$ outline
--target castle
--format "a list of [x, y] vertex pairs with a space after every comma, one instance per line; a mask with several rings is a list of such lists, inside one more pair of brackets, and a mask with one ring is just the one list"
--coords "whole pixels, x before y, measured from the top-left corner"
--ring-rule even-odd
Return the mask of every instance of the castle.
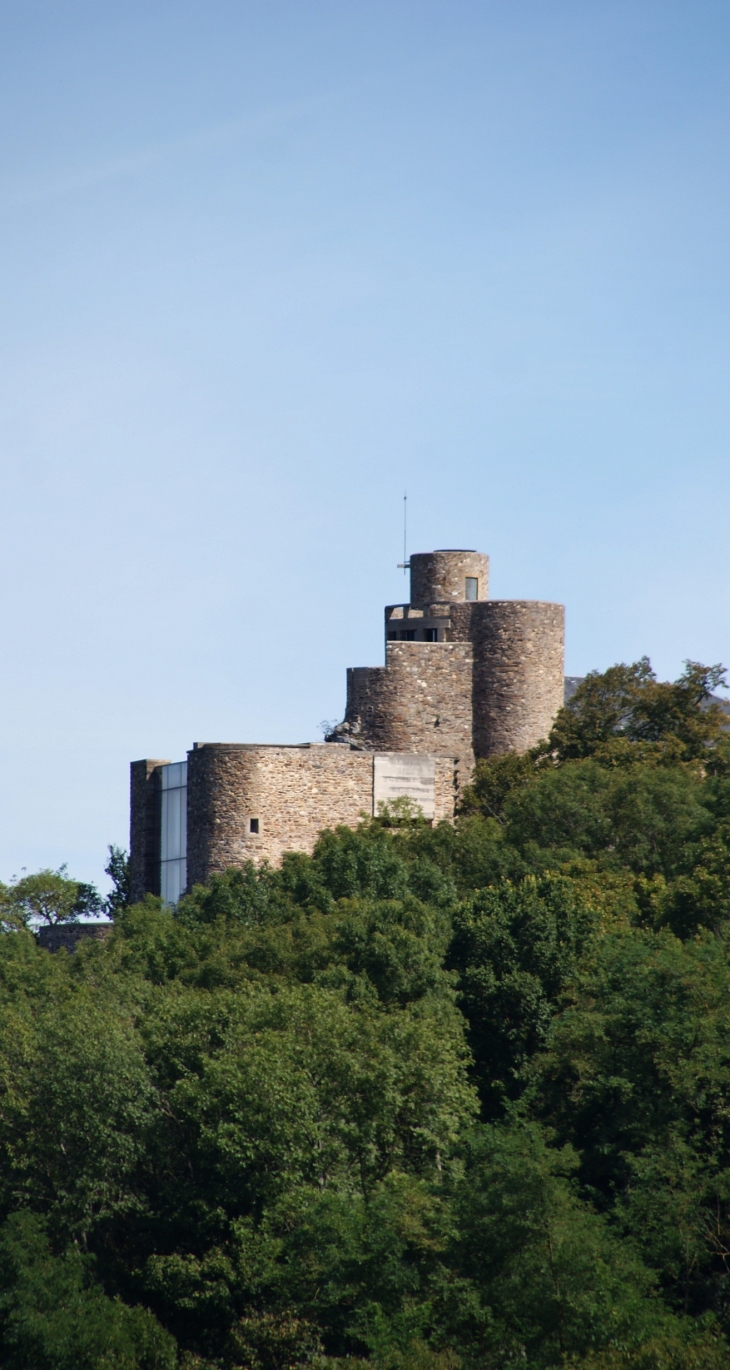
[[452, 820], [461, 787], [469, 781], [476, 759], [513, 751], [522, 752], [546, 736], [564, 697], [564, 607], [551, 602], [488, 599], [488, 557], [473, 550], [450, 549], [410, 555], [410, 602], [385, 608], [385, 666], [348, 669], [346, 717], [318, 744], [289, 745], [197, 743], [180, 763], [148, 758], [131, 764], [130, 865], [134, 900], [151, 891], [173, 904], [188, 887], [208, 881], [213, 874], [249, 861], [279, 863], [285, 851], [312, 851], [320, 830], [339, 823], [355, 827], [364, 813], [377, 814], [380, 804], [406, 795], [415, 801], [428, 821]]

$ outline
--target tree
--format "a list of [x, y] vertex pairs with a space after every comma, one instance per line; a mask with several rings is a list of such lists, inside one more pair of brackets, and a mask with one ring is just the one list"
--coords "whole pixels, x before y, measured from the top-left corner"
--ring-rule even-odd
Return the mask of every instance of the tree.
[[658, 682], [646, 656], [631, 665], [617, 665], [602, 673], [595, 671], [585, 677], [568, 703], [560, 710], [548, 740], [548, 750], [560, 761], [596, 756], [607, 761], [629, 759], [636, 756], [690, 760], [703, 757], [709, 748], [720, 740], [728, 728], [728, 717], [721, 705], [711, 698], [717, 687], [725, 688], [725, 670], [720, 664], [709, 667], [690, 661], [686, 661], [684, 673], [674, 682]]
[[571, 1179], [579, 1160], [570, 1147], [550, 1147], [538, 1126], [515, 1123], [477, 1129], [465, 1142], [465, 1174], [454, 1186], [455, 1234], [449, 1265], [463, 1282], [451, 1311], [458, 1346], [468, 1350], [468, 1367], [523, 1365], [530, 1368], [580, 1363], [578, 1358], [610, 1346], [625, 1350], [651, 1337], [673, 1334], [679, 1342], [690, 1329], [671, 1316], [652, 1295], [653, 1276], [629, 1243], [622, 1242], [604, 1219], [579, 1198]]
[[672, 873], [686, 860], [687, 849], [713, 829], [714, 819], [708, 805], [708, 792], [693, 768], [681, 763], [605, 766], [594, 757], [541, 771], [530, 784], [514, 790], [504, 802], [505, 837], [537, 868], [556, 868], [576, 858], [591, 858], [612, 869], [628, 868], [649, 875], [655, 872]]
[[104, 910], [112, 920], [117, 914], [131, 905], [131, 878], [129, 856], [125, 850], [112, 844], [108, 846], [109, 858], [104, 870], [112, 882], [113, 888], [104, 902]]
[[101, 912], [103, 907], [101, 897], [93, 885], [71, 879], [66, 874], [67, 867], [63, 865], [57, 870], [43, 869], [0, 888], [0, 899], [6, 920], [15, 921], [16, 925], [31, 927], [39, 923], [54, 924], [77, 920], [82, 916]]
[[313, 856], [288, 852], [280, 866], [222, 872], [171, 909], [152, 896], [129, 908], [127, 857], [110, 847], [112, 936], [83, 940], [73, 956], [49, 956], [23, 928], [97, 907], [98, 895], [59, 871], [43, 871], [0, 889], [0, 919], [20, 934], [0, 937], [0, 1364], [14, 1370], [380, 1370], [725, 1370], [730, 1311], [730, 749], [708, 692], [720, 668], [688, 667], [678, 683], [660, 686], [646, 661], [591, 677], [553, 748], [484, 762], [456, 824], [427, 825], [400, 811], [322, 835]]
[[726, 938], [705, 933], [683, 943], [664, 930], [657, 932], [635, 929], [613, 930], [593, 942], [548, 1033], [545, 1051], [535, 1057], [529, 1068], [531, 1108], [581, 1154], [581, 1179], [603, 1208], [613, 1210], [649, 1265], [659, 1272], [668, 1303], [697, 1315], [717, 1308], [728, 1326], [730, 1209], [730, 949]]
[[483, 1109], [487, 1117], [501, 1114], [506, 1100], [518, 1096], [525, 1084], [519, 1073], [536, 1051], [543, 1047], [563, 989], [603, 919], [600, 904], [581, 888], [577, 880], [549, 875], [538, 880], [531, 876], [514, 886], [509, 880], [474, 895], [456, 909], [449, 963], [458, 970], [461, 1005], [470, 1027], [469, 1040], [475, 1063]]
[[54, 1254], [42, 1220], [27, 1211], [14, 1212], [0, 1230], [0, 1353], [4, 1370], [113, 1370], [174, 1370], [177, 1362], [175, 1343], [146, 1308], [129, 1308], [117, 1298], [109, 1298], [93, 1279], [93, 1265], [73, 1244], [59, 1255]]

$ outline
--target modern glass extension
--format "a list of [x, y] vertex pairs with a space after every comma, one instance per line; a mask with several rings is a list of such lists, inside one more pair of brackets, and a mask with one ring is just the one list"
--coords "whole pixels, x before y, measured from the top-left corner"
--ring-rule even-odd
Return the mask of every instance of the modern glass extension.
[[187, 761], [161, 766], [160, 857], [160, 893], [164, 902], [173, 905], [177, 903], [187, 884]]

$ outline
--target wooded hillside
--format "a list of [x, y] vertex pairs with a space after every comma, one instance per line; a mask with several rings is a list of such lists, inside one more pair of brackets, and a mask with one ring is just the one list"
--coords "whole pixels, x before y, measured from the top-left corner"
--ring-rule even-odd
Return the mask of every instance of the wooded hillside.
[[730, 921], [730, 748], [724, 711], [709, 701], [723, 673], [691, 665], [674, 685], [659, 684], [645, 661], [587, 677], [559, 718], [549, 741], [529, 755], [481, 763], [455, 827], [414, 821], [405, 804], [360, 828], [323, 833], [313, 858], [290, 854], [279, 871], [232, 871], [184, 898], [174, 915], [155, 900], [118, 911], [112, 937], [52, 956], [9, 917], [0, 943], [0, 1362], [6, 1370], [235, 1370], [372, 1366], [380, 1370], [481, 1370], [572, 1365], [594, 1370], [712, 1370], [730, 1364]]

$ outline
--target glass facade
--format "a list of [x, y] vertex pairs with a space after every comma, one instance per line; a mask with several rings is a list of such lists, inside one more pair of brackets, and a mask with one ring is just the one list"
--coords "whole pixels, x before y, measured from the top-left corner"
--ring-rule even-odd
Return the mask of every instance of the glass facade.
[[187, 884], [187, 761], [160, 767], [161, 782], [160, 835], [160, 891], [163, 901], [172, 905], [177, 903]]

